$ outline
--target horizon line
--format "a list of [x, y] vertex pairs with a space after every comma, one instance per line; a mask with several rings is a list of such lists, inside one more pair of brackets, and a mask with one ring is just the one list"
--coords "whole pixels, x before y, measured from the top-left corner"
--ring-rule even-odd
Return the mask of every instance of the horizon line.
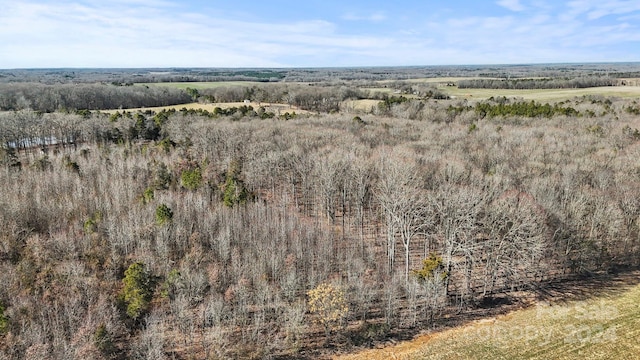
[[280, 67], [220, 67], [214, 66], [208, 67], [196, 66], [192, 67], [186, 66], [174, 66], [158, 67], [154, 66], [148, 67], [39, 67], [17, 68], [0, 68], [0, 71], [14, 71], [18, 70], [23, 71], [52, 70], [161, 70], [184, 69], [208, 69], [245, 70], [249, 69], [254, 70], [268, 70], [323, 69], [354, 69], [397, 68], [461, 67], [479, 67], [502, 66], [506, 67], [527, 66], [546, 66], [569, 65], [619, 65], [623, 64], [636, 65], [640, 65], [640, 60], [636, 61], [604, 61], [582, 62], [561, 62], [527, 63], [503, 63], [467, 64], [449, 64], [427, 65], [390, 65], [336, 66], [302, 66]]

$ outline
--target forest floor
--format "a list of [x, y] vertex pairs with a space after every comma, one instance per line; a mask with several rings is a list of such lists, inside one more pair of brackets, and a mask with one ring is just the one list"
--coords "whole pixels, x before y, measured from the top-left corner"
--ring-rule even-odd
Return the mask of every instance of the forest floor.
[[640, 270], [613, 275], [606, 274], [586, 279], [575, 279], [552, 283], [533, 293], [533, 300], [528, 307], [516, 311], [503, 306], [506, 311], [499, 315], [467, 319], [464, 324], [453, 327], [443, 327], [423, 333], [410, 340], [391, 345], [382, 343], [378, 348], [335, 358], [340, 360], [381, 359], [604, 359], [636, 359], [640, 349], [638, 338], [640, 334]]

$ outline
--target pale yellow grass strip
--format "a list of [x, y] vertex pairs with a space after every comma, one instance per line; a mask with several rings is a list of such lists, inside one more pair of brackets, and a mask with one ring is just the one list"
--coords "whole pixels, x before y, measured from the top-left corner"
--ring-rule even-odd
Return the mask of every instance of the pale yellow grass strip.
[[571, 302], [560, 305], [541, 304], [492, 319], [477, 321], [461, 327], [418, 337], [412, 341], [406, 342], [388, 348], [371, 350], [336, 358], [346, 360], [383, 359], [577, 359], [581, 360], [602, 359], [638, 359], [640, 355], [640, 284], [617, 294], [605, 295], [586, 300]]

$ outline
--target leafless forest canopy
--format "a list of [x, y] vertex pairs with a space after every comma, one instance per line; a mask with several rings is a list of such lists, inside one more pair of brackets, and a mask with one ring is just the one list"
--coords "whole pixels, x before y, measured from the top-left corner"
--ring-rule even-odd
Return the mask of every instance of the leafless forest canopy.
[[[640, 259], [640, 105], [637, 99], [582, 96], [548, 104], [498, 97], [487, 100], [450, 99], [430, 86], [405, 83], [402, 77], [455, 76], [491, 76], [611, 79], [638, 74], [637, 64], [554, 66], [252, 70], [204, 70], [144, 73], [139, 70], [4, 70], [0, 76], [0, 162], [0, 359], [114, 359], [315, 358], [411, 333], [463, 316], [468, 310], [508, 301], [566, 278], [638, 267]], [[246, 106], [228, 109], [102, 113], [89, 110], [128, 107], [126, 101], [167, 104], [198, 100], [230, 102], [249, 98], [257, 102], [282, 103], [312, 112], [277, 114], [264, 107]], [[238, 76], [255, 81], [263, 73], [268, 84], [184, 91], [124, 84], [133, 82], [223, 80]], [[378, 99], [373, 109], [348, 111], [341, 106], [346, 99]], [[372, 92], [373, 81], [385, 79], [406, 97]], [[311, 86], [293, 82], [319, 82]]]
[[50, 84], [75, 83], [92, 83], [99, 82], [123, 84], [158, 82], [246, 81], [279, 82], [312, 82], [368, 80], [402, 80], [419, 78], [450, 77], [486, 77], [503, 78], [550, 77], [559, 78], [563, 77], [608, 76], [620, 78], [639, 77], [638, 63], [592, 63], [590, 64], [551, 64], [493, 65], [423, 66], [391, 67], [342, 68], [282, 68], [270, 69], [191, 68], [135, 69], [0, 69], [0, 82], [6, 83], [27, 82], [36, 82]]

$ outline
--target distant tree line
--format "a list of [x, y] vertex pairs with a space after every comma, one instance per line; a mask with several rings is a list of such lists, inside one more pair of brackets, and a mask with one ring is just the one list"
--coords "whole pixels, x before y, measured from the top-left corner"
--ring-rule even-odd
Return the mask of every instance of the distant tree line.
[[0, 83], [33, 82], [52, 84], [69, 83], [94, 83], [99, 82], [125, 84], [135, 83], [231, 81], [333, 83], [340, 81], [373, 81], [444, 77], [532, 78], [571, 78], [589, 76], [604, 76], [616, 78], [639, 77], [638, 65], [633, 63], [603, 63], [601, 64], [564, 64], [484, 66], [434, 66], [345, 68], [267, 69], [263, 68], [249, 69], [191, 68], [108, 69], [14, 69], [0, 70]]
[[258, 103], [282, 103], [306, 110], [325, 113], [339, 111], [341, 101], [349, 99], [360, 99], [369, 97], [368, 91], [348, 86], [312, 86], [296, 84], [276, 84], [247, 86], [237, 85], [200, 89], [188, 88], [184, 90], [170, 87], [150, 86], [124, 86], [109, 84], [62, 84], [52, 85], [33, 83], [0, 83], [0, 111], [14, 111], [28, 109], [41, 112], [119, 109], [176, 105], [197, 101], [215, 103], [241, 102], [248, 99]]
[[617, 78], [640, 78], [640, 71], [629, 71], [627, 72], [617, 72], [610, 75]]
[[535, 79], [477, 79], [461, 80], [457, 82], [458, 88], [463, 89], [473, 88], [492, 89], [514, 89], [518, 90], [533, 89], [556, 89], [579, 88], [583, 88], [607, 86], [614, 86], [618, 83], [617, 79], [606, 77], [597, 77], [583, 77], [568, 79], [551, 78]]
[[76, 110], [85, 109], [96, 110], [126, 108], [146, 107], [176, 105], [191, 102], [191, 97], [184, 90], [166, 87], [126, 86], [118, 86], [103, 84], [66, 84], [50, 85], [35, 83], [0, 83], [0, 111], [30, 109], [42, 112], [51, 112], [61, 110]]
[[314, 86], [295, 84], [270, 84], [268, 85], [255, 85], [250, 87], [238, 86], [214, 87], [216, 88], [203, 89], [198, 91], [198, 96], [201, 101], [216, 103], [239, 102], [246, 100], [250, 100], [259, 103], [282, 103], [297, 107], [301, 109], [318, 112], [334, 112], [339, 110], [341, 102], [348, 99], [360, 99], [369, 97], [369, 92], [352, 86]]

